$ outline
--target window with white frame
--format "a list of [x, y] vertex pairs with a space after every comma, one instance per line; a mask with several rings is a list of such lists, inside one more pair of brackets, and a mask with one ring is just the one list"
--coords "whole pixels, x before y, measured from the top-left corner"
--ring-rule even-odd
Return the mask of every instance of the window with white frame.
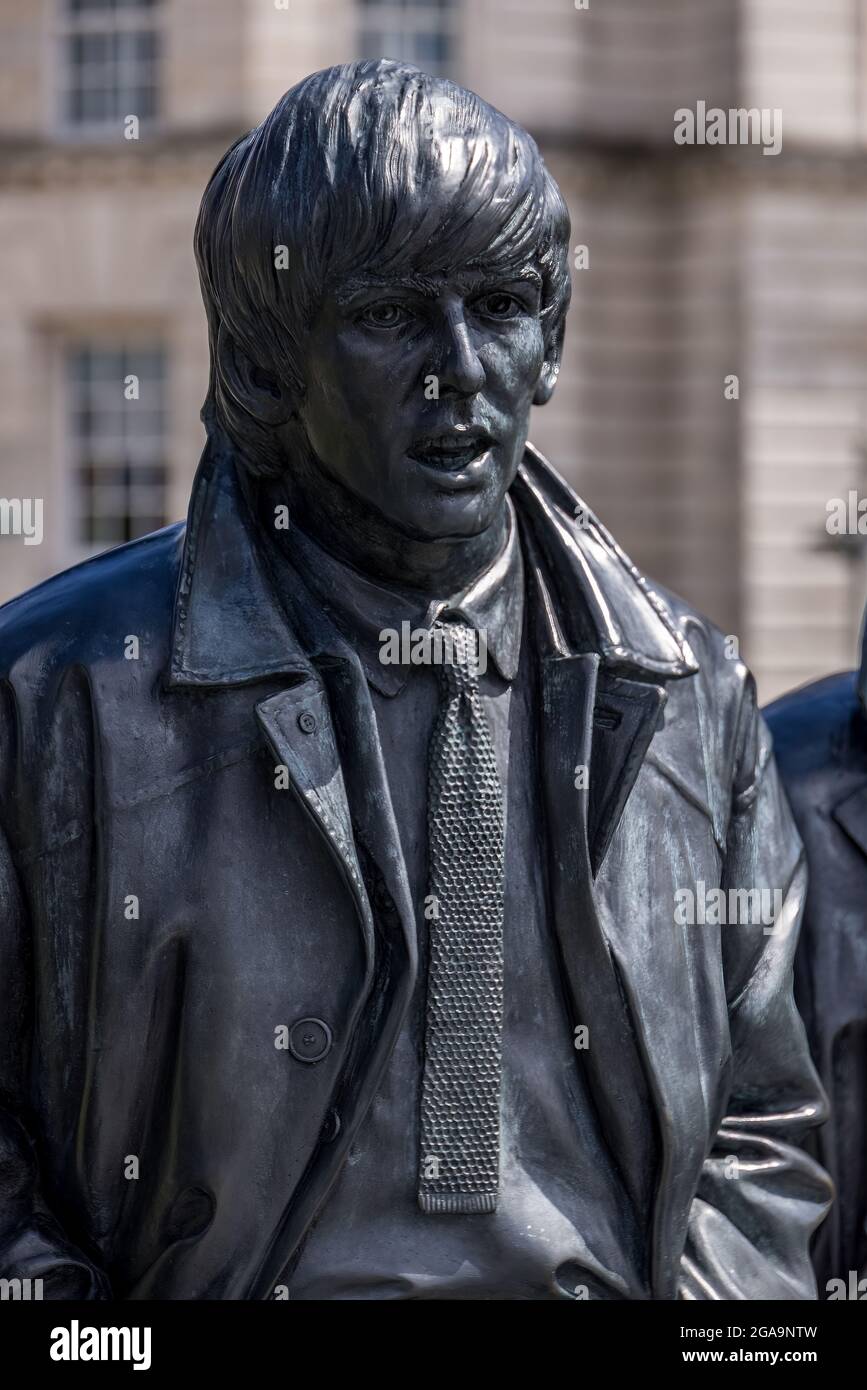
[[360, 0], [360, 58], [390, 58], [410, 61], [433, 75], [453, 75], [456, 53], [456, 0]]
[[161, 0], [55, 0], [58, 7], [59, 72], [60, 76], [59, 107], [61, 124], [71, 130], [98, 131], [116, 127], [129, 115], [135, 115], [143, 125], [157, 117], [159, 104], [160, 24]]
[[66, 347], [66, 435], [68, 443], [74, 538], [78, 547], [92, 552], [129, 541], [165, 525], [168, 476], [165, 415], [166, 353], [160, 345], [132, 346], [80, 343]]

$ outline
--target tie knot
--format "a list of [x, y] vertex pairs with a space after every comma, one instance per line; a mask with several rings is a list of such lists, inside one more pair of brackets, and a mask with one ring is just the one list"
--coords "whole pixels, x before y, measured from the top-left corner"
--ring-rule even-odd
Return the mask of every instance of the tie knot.
[[440, 634], [441, 654], [439, 663], [443, 678], [450, 693], [472, 693], [477, 689], [479, 675], [485, 668], [482, 658], [482, 646], [484, 639], [480, 632], [458, 619], [438, 619], [434, 625], [434, 631]]

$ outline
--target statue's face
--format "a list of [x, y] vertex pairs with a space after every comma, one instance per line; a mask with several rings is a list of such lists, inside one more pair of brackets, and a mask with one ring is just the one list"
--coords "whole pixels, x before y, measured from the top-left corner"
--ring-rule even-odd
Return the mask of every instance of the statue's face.
[[381, 279], [359, 276], [330, 287], [312, 327], [305, 364], [306, 391], [299, 415], [322, 470], [376, 510], [402, 533], [431, 540], [478, 535], [498, 519], [527, 437], [529, 412], [546, 355], [539, 311], [541, 280], [530, 266], [504, 271], [476, 266], [423, 274], [410, 264]]

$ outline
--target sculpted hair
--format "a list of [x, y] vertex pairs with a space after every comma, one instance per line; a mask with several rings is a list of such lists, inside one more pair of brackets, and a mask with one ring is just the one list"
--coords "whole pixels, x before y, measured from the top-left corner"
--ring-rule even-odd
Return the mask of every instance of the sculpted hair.
[[[328, 282], [369, 269], [383, 277], [413, 261], [421, 271], [482, 264], [507, 270], [530, 261], [543, 277], [542, 312], [548, 345], [555, 345], [569, 301], [569, 216], [562, 197], [529, 134], [471, 92], [407, 64], [378, 59], [334, 67], [308, 77], [284, 95], [263, 123], [238, 141], [221, 160], [204, 193], [196, 226], [195, 251], [209, 326], [212, 377], [202, 415], [209, 431], [221, 426], [252, 471], [274, 475], [283, 465], [272, 425], [253, 416], [222, 364], [228, 348], [275, 376], [295, 403], [303, 397], [303, 343]], [[447, 216], [437, 216], [428, 193], [434, 179], [454, 189]]]

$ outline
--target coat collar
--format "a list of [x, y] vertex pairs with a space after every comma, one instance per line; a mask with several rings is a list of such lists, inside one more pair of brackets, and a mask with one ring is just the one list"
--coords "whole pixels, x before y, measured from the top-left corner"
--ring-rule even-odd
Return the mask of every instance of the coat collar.
[[[232, 449], [218, 435], [208, 441], [193, 486], [174, 607], [172, 645], [168, 681], [170, 686], [241, 685], [279, 674], [313, 675], [309, 652], [289, 625], [270, 578], [257, 528], [237, 477]], [[535, 448], [528, 444], [511, 494], [520, 522], [531, 531], [552, 574], [552, 615], [567, 651], [598, 651], [603, 663], [628, 677], [668, 679], [694, 674], [699, 667], [667, 608], [601, 524]], [[576, 589], [584, 602], [575, 604]]]

